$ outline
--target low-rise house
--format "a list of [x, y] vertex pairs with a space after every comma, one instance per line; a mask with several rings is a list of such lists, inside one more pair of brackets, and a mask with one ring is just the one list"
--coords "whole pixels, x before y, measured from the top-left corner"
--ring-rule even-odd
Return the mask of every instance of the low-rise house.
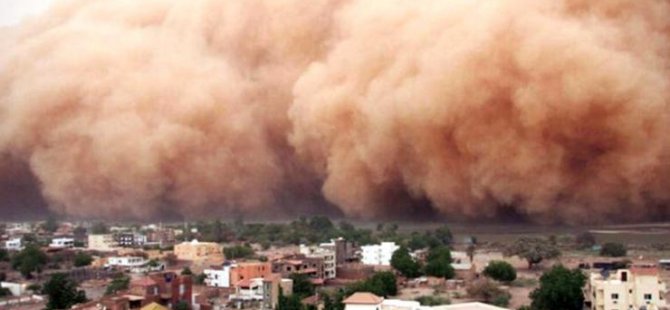
[[280, 274], [287, 279], [292, 273], [304, 274], [310, 277], [315, 284], [322, 284], [324, 277], [324, 261], [322, 257], [308, 257], [302, 254], [298, 254], [285, 257], [281, 259], [278, 259], [272, 262], [272, 272]]
[[421, 306], [419, 302], [415, 301], [392, 299], [385, 299], [374, 294], [366, 292], [358, 292], [350, 296], [343, 301], [345, 305], [345, 310], [508, 310], [506, 309], [478, 302], [450, 305], [426, 306]]
[[140, 247], [145, 244], [147, 239], [144, 235], [137, 233], [125, 232], [121, 232], [123, 233], [118, 233], [114, 235], [115, 240], [118, 245], [122, 247]]
[[75, 242], [74, 238], [54, 238], [49, 245], [50, 248], [73, 248]]
[[88, 236], [88, 249], [92, 250], [105, 252], [108, 251], [113, 251], [117, 245], [112, 234], [92, 234]]
[[148, 262], [147, 260], [142, 257], [130, 256], [124, 256], [120, 257], [108, 257], [106, 262], [104, 266], [106, 267], [110, 267], [125, 268], [129, 269], [134, 268], [145, 266]]
[[268, 262], [245, 262], [235, 263], [227, 262], [220, 266], [213, 266], [203, 271], [206, 276], [205, 282], [207, 286], [218, 287], [234, 287], [239, 282], [254, 278], [263, 278], [270, 275], [272, 272], [272, 265]]
[[167, 306], [170, 308], [180, 302], [185, 302], [191, 306], [192, 300], [192, 280], [191, 276], [186, 276], [178, 275], [173, 272], [163, 272], [149, 275], [131, 282], [128, 293], [129, 295], [141, 297], [141, 306], [147, 305], [153, 302]]
[[194, 240], [190, 242], [183, 242], [174, 246], [174, 253], [178, 259], [183, 260], [195, 261], [198, 260], [204, 260], [216, 257], [223, 257], [222, 248], [218, 243], [208, 242], [199, 242], [198, 240]]
[[292, 281], [289, 279], [282, 279], [279, 274], [272, 274], [262, 278], [255, 278], [243, 280], [239, 282], [235, 285], [235, 293], [230, 296], [230, 300], [234, 303], [237, 308], [250, 308], [273, 309], [277, 307], [279, 292], [281, 290], [283, 295], [288, 295], [292, 294]]
[[644, 309], [651, 310], [661, 309], [665, 307], [666, 303], [663, 297], [666, 291], [666, 284], [659, 279], [659, 273], [658, 268], [654, 265], [636, 265], [628, 269], [620, 269], [615, 271], [611, 274], [606, 270], [599, 273], [590, 273], [589, 282], [585, 289], [585, 299], [586, 305], [589, 309], [596, 310]]
[[16, 238], [8, 240], [5, 243], [5, 247], [7, 250], [18, 251], [19, 251], [23, 249], [22, 240], [21, 238]]
[[395, 242], [383, 242], [377, 245], [366, 245], [361, 247], [362, 263], [368, 265], [374, 265], [389, 266], [391, 258], [393, 254], [399, 247]]

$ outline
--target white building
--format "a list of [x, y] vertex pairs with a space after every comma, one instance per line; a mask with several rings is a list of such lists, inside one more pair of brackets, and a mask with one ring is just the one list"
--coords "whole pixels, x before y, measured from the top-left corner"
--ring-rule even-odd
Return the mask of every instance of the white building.
[[312, 247], [300, 244], [299, 252], [307, 257], [312, 258], [319, 258], [323, 259], [323, 266], [324, 270], [323, 274], [325, 279], [336, 279], [336, 252], [332, 250], [320, 246], [318, 247]]
[[205, 281], [204, 281], [207, 286], [214, 287], [231, 287], [230, 274], [231, 268], [234, 268], [234, 265], [225, 265], [220, 267], [207, 269], [203, 271], [206, 277]]
[[142, 257], [126, 256], [121, 257], [111, 257], [107, 258], [107, 262], [105, 263], [105, 267], [110, 267], [131, 268], [135, 268], [140, 267], [145, 265], [149, 262]]
[[23, 249], [22, 242], [21, 238], [16, 238], [8, 240], [5, 243], [5, 247], [8, 251], [9, 250], [19, 251]]
[[54, 238], [49, 245], [50, 248], [73, 248], [74, 246], [74, 239], [72, 238]]
[[88, 236], [88, 249], [92, 250], [101, 251], [112, 251], [117, 245], [112, 234], [92, 234]]
[[637, 265], [627, 269], [618, 270], [612, 274], [602, 273], [591, 273], [588, 284], [585, 290], [585, 300], [587, 305], [593, 310], [613, 310], [636, 309], [656, 310], [665, 307], [666, 303], [662, 296], [666, 290], [666, 286], [664, 282], [660, 281], [657, 267], [653, 265]]
[[7, 289], [11, 292], [12, 296], [20, 296], [24, 294], [26, 292], [27, 288], [27, 284], [23, 283], [23, 284], [19, 283], [5, 282], [0, 282], [0, 287], [6, 289]]
[[361, 247], [362, 255], [362, 263], [366, 265], [382, 265], [386, 266], [390, 265], [390, 261], [393, 254], [399, 247], [393, 242], [383, 242], [378, 245], [366, 245]]
[[498, 307], [478, 302], [474, 302], [451, 305], [425, 306], [421, 306], [419, 302], [415, 301], [392, 299], [385, 299], [374, 294], [366, 292], [358, 292], [350, 296], [343, 301], [345, 305], [345, 310], [509, 310], [507, 309]]

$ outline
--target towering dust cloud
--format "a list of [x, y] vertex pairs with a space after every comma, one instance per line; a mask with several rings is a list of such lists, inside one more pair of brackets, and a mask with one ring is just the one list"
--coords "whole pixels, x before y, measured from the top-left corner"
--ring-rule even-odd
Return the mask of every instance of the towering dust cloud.
[[[410, 214], [427, 201], [433, 210], [448, 217], [483, 218], [510, 212], [535, 221], [569, 223], [660, 219], [670, 215], [670, 17], [670, 2], [659, 0], [501, 0], [426, 0], [420, 1], [348, 0], [336, 1], [272, 0], [146, 0], [63, 0], [43, 15], [0, 33], [0, 184], [36, 184], [52, 211], [78, 217], [141, 218], [168, 214], [191, 217], [237, 212], [252, 215], [275, 214], [324, 204], [321, 195], [348, 216], [382, 217], [401, 212]], [[20, 208], [16, 203], [2, 203], [2, 213]], [[4, 190], [0, 200], [15, 202], [12, 191]]]

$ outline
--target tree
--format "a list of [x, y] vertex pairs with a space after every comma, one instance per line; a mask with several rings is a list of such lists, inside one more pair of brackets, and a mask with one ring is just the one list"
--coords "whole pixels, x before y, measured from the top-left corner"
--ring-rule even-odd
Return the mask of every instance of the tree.
[[190, 308], [188, 303], [184, 301], [180, 301], [174, 305], [173, 309], [176, 310], [189, 310]]
[[545, 259], [549, 259], [557, 257], [560, 255], [559, 249], [554, 245], [541, 238], [520, 238], [512, 245], [506, 249], [506, 255], [516, 255], [526, 260], [528, 264], [529, 269], [543, 261]]
[[415, 301], [417, 301], [423, 306], [431, 306], [446, 305], [451, 303], [451, 301], [447, 298], [445, 298], [437, 296], [429, 295], [425, 295], [427, 296], [422, 296], [415, 298]]
[[453, 236], [448, 226], [444, 225], [443, 226], [435, 230], [435, 236], [442, 244], [443, 245], [450, 245], [453, 239]]
[[407, 248], [403, 246], [395, 251], [392, 256], [390, 262], [392, 267], [402, 274], [404, 276], [408, 278], [414, 278], [420, 275], [420, 265], [411, 257]]
[[112, 280], [107, 287], [105, 293], [105, 295], [111, 295], [115, 294], [120, 291], [127, 290], [129, 286], [130, 280], [130, 278], [122, 274], [117, 274]]
[[105, 223], [101, 222], [96, 222], [91, 228], [91, 234], [105, 234], [109, 233], [109, 229]]
[[278, 301], [276, 308], [276, 310], [303, 310], [304, 308], [301, 302], [301, 297], [295, 293], [289, 296], [285, 296], [281, 288], [279, 288]]
[[577, 246], [578, 249], [588, 249], [592, 247], [596, 244], [596, 240], [594, 235], [591, 233], [587, 231], [588, 232], [583, 232], [579, 234], [575, 237], [575, 242]]
[[439, 246], [431, 249], [429, 251], [425, 268], [425, 272], [427, 275], [449, 279], [454, 278], [455, 272], [451, 264], [451, 254], [449, 249], [445, 246]]
[[627, 252], [626, 248], [623, 244], [619, 243], [604, 243], [600, 251], [600, 255], [602, 256], [615, 257], [621, 257], [626, 256]]
[[44, 231], [51, 233], [53, 233], [57, 231], [60, 225], [56, 220], [54, 217], [49, 217], [41, 226]]
[[0, 298], [9, 296], [13, 296], [12, 295], [11, 291], [7, 288], [3, 288], [5, 287], [1, 288], [0, 289]]
[[75, 267], [80, 267], [87, 266], [91, 264], [93, 260], [92, 256], [86, 253], [82, 252], [77, 252], [73, 260], [73, 263]]
[[32, 273], [34, 272], [41, 273], [44, 266], [47, 263], [48, 259], [47, 255], [43, 252], [41, 250], [38, 246], [33, 244], [29, 244], [22, 250], [13, 257], [12, 262], [12, 268], [18, 271], [27, 279], [32, 278]]
[[84, 302], [87, 300], [84, 291], [77, 289], [77, 284], [69, 278], [66, 274], [60, 273], [54, 273], [51, 277], [44, 285], [43, 292], [49, 298], [45, 309], [70, 309], [73, 305]]
[[232, 247], [228, 247], [224, 248], [223, 252], [226, 259], [235, 259], [248, 258], [252, 257], [255, 253], [253, 249], [250, 246], [246, 245], [236, 245]]
[[472, 282], [466, 289], [469, 296], [479, 301], [489, 303], [498, 306], [507, 306], [511, 297], [509, 293], [503, 290], [494, 283], [486, 279], [483, 279]]
[[303, 298], [314, 295], [315, 290], [314, 285], [306, 274], [300, 274], [294, 273], [289, 276], [293, 281], [293, 294], [297, 295]]
[[200, 273], [199, 275], [195, 276], [194, 281], [196, 284], [200, 285], [204, 284], [207, 277], [205, 273]]
[[370, 292], [377, 295], [385, 297], [392, 296], [397, 294], [397, 287], [396, 278], [393, 272], [386, 271], [384, 272], [378, 272], [372, 275], [371, 277], [364, 281], [360, 281], [348, 286], [344, 293], [348, 296], [356, 292]]
[[193, 273], [189, 267], [184, 267], [181, 272], [181, 275], [193, 275]]
[[516, 271], [512, 265], [504, 261], [493, 261], [484, 269], [483, 273], [485, 276], [498, 281], [507, 283], [511, 282], [515, 280], [517, 276]]
[[582, 310], [584, 299], [582, 289], [585, 283], [586, 278], [579, 269], [569, 270], [561, 265], [557, 265], [547, 272], [542, 275], [540, 279], [540, 286], [530, 293], [530, 298], [532, 299], [531, 308], [535, 310], [551, 310], [555, 309], [570, 310]]
[[11, 260], [10, 259], [9, 253], [6, 249], [2, 248], [0, 248], [0, 262], [7, 261]]

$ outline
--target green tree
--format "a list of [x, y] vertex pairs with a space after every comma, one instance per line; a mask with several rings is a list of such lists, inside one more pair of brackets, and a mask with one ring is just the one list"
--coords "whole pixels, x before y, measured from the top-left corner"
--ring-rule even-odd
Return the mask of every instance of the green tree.
[[33, 244], [28, 244], [25, 248], [15, 255], [12, 260], [12, 268], [20, 272], [24, 277], [28, 279], [32, 278], [32, 273], [34, 272], [41, 273], [48, 260], [47, 256], [38, 246]]
[[441, 277], [449, 279], [453, 278], [455, 275], [455, 271], [451, 265], [452, 259], [450, 250], [445, 246], [439, 246], [430, 249], [427, 258], [425, 269], [425, 273], [430, 276]]
[[109, 229], [105, 223], [101, 222], [96, 222], [91, 228], [90, 233], [93, 234], [105, 234], [109, 233]]
[[416, 298], [415, 301], [417, 301], [423, 306], [430, 306], [447, 305], [451, 303], [451, 301], [447, 298], [445, 298], [437, 296], [425, 295], [427, 296], [421, 296]]
[[5, 287], [1, 288], [0, 289], [0, 298], [5, 297], [12, 296], [12, 295], [11, 291], [7, 288], [3, 288]]
[[226, 259], [237, 259], [248, 258], [253, 257], [255, 253], [253, 249], [248, 245], [234, 245], [236, 246], [228, 247], [224, 248], [223, 252]]
[[556, 309], [567, 310], [582, 310], [584, 299], [582, 289], [586, 280], [586, 278], [579, 269], [570, 270], [560, 265], [558, 265], [542, 275], [540, 279], [540, 286], [530, 293], [530, 297], [532, 300], [531, 308], [534, 310], [552, 310]]
[[281, 288], [279, 290], [278, 302], [275, 310], [303, 310], [306, 308], [302, 305], [300, 296], [295, 293], [289, 296], [285, 296]]
[[68, 309], [72, 306], [79, 303], [85, 302], [87, 299], [84, 291], [77, 289], [77, 284], [69, 278], [66, 274], [61, 273], [57, 273], [52, 275], [50, 279], [44, 284], [43, 293], [47, 295], [48, 301], [45, 309]]
[[204, 284], [207, 277], [206, 274], [202, 273], [201, 273], [194, 278], [194, 282], [199, 285], [203, 285]]
[[183, 268], [181, 272], [181, 275], [193, 275], [193, 273], [189, 267], [187, 266]]
[[578, 249], [588, 249], [592, 247], [596, 244], [596, 240], [594, 235], [591, 233], [587, 231], [588, 232], [583, 232], [579, 234], [575, 237], [575, 242]]
[[420, 275], [420, 264], [411, 257], [407, 248], [402, 246], [393, 253], [390, 263], [392, 267], [402, 274], [404, 276], [408, 278], [414, 278]]
[[519, 239], [505, 250], [505, 255], [516, 255], [526, 260], [528, 264], [528, 268], [530, 269], [534, 266], [540, 263], [545, 259], [555, 258], [560, 256], [560, 251], [557, 247], [546, 240], [541, 238], [524, 238]]
[[10, 261], [10, 258], [9, 253], [6, 249], [0, 248], [0, 262], [6, 261]]
[[80, 267], [87, 266], [91, 264], [93, 260], [92, 256], [86, 253], [82, 252], [77, 252], [74, 257], [73, 262], [74, 266], [76, 267]]
[[453, 239], [453, 236], [448, 226], [444, 225], [443, 226], [435, 230], [435, 235], [442, 245], [450, 245]]
[[398, 290], [397, 287], [396, 278], [393, 272], [385, 271], [387, 272], [378, 272], [372, 275], [371, 277], [364, 281], [360, 281], [348, 286], [344, 293], [347, 296], [352, 294], [356, 292], [370, 292], [379, 296], [386, 297], [396, 295]]
[[127, 290], [129, 286], [130, 280], [130, 278], [122, 274], [117, 274], [112, 280], [107, 287], [105, 293], [105, 295], [111, 295], [115, 294], [120, 291]]
[[189, 310], [190, 308], [188, 303], [184, 301], [180, 301], [174, 305], [173, 309], [176, 310]]
[[516, 279], [517, 275], [516, 271], [512, 265], [504, 261], [493, 261], [484, 269], [483, 273], [485, 276], [498, 281], [508, 283], [513, 281]]
[[627, 252], [626, 248], [623, 244], [619, 243], [604, 243], [600, 251], [600, 255], [602, 256], [615, 257], [621, 257], [626, 256]]
[[54, 217], [49, 217], [41, 226], [46, 232], [53, 233], [57, 231], [60, 225], [56, 220]]
[[289, 276], [293, 281], [293, 294], [299, 296], [303, 298], [313, 295], [315, 291], [314, 285], [306, 274], [300, 274], [294, 273]]

